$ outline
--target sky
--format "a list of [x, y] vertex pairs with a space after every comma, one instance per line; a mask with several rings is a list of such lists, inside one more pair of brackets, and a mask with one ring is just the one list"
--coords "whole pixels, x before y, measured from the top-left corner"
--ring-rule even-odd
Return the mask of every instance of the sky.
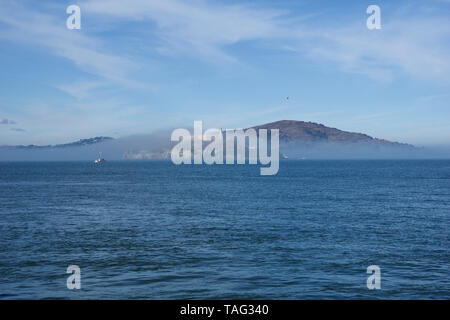
[[[367, 1], [283, 0], [277, 1], [193, 0], [144, 0], [18, 1], [2, 0], [0, 7], [0, 145], [65, 143], [95, 136], [121, 137], [130, 135], [150, 133], [160, 129], [192, 127], [194, 120], [202, 120], [204, 128], [242, 128], [284, 119], [316, 122], [343, 130], [365, 133], [378, 138], [424, 146], [450, 144], [450, 0], [402, 1]], [[66, 8], [73, 3], [81, 8], [81, 30], [68, 30]], [[369, 30], [366, 25], [368, 5], [377, 4], [381, 10], [381, 29]]]

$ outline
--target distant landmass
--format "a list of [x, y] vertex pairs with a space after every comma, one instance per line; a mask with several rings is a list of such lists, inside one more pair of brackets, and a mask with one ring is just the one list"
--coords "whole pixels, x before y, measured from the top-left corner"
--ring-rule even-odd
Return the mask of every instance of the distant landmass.
[[[428, 149], [418, 148], [408, 144], [380, 139], [361, 133], [348, 132], [316, 123], [291, 120], [282, 120], [250, 127], [254, 129], [279, 129], [280, 137], [280, 151], [284, 158], [295, 159], [367, 159], [416, 158], [438, 158], [443, 156]], [[92, 161], [98, 157], [98, 152], [102, 152], [105, 160], [157, 160], [170, 159], [170, 151], [175, 142], [170, 142], [171, 130], [156, 131], [151, 134], [129, 136], [115, 139], [110, 137], [100, 136], [63, 144], [37, 146], [39, 145], [0, 146], [0, 161], [34, 161], [49, 160], [53, 161], [88, 160]], [[445, 158], [449, 158], [449, 153], [446, 149]]]
[[[349, 132], [325, 126], [319, 123], [290, 120], [282, 120], [252, 127], [250, 127], [256, 130], [263, 129], [279, 129], [279, 133], [280, 141], [285, 143], [294, 142], [314, 142], [351, 143], [369, 143], [383, 145], [403, 147], [413, 147], [412, 145], [384, 140], [372, 137], [366, 134]], [[115, 139], [111, 137], [100, 136], [95, 138], [82, 139], [71, 143], [52, 145], [42, 145], [44, 146], [35, 145], [0, 146], [1, 148], [24, 149], [62, 148], [85, 146], [113, 140]]]
[[397, 147], [414, 147], [411, 145], [374, 138], [366, 134], [343, 131], [335, 128], [327, 127], [322, 124], [301, 121], [289, 120], [282, 120], [274, 122], [252, 127], [254, 129], [279, 129], [280, 141], [288, 143], [292, 142], [327, 143], [340, 143], [349, 144], [357, 143], [374, 144]]
[[50, 145], [41, 145], [43, 146], [35, 145], [27, 145], [5, 146], [0, 146], [0, 148], [13, 149], [38, 149], [55, 148], [59, 148], [76, 147], [90, 145], [100, 143], [107, 141], [113, 140], [115, 138], [109, 137], [99, 136], [101, 137], [97, 137], [85, 139], [81, 139], [75, 142], [68, 143], [64, 144]]

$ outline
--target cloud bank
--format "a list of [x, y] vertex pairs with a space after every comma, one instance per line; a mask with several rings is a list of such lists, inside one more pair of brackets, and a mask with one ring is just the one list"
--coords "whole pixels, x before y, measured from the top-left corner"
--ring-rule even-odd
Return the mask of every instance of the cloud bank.
[[7, 125], [16, 124], [16, 122], [5, 118], [0, 118], [0, 125]]

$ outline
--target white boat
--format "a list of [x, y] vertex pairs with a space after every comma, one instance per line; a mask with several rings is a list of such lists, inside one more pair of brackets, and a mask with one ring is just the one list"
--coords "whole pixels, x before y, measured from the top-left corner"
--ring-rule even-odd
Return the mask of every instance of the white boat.
[[99, 158], [94, 161], [95, 164], [102, 163], [102, 162], [106, 162], [106, 160], [102, 157], [102, 153], [100, 151], [99, 154]]

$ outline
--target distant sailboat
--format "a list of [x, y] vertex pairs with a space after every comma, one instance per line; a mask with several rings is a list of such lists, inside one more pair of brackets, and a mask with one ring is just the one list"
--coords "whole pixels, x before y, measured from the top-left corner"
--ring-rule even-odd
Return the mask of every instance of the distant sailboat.
[[102, 153], [100, 151], [99, 154], [99, 158], [94, 161], [95, 164], [106, 162], [106, 160], [102, 157]]

